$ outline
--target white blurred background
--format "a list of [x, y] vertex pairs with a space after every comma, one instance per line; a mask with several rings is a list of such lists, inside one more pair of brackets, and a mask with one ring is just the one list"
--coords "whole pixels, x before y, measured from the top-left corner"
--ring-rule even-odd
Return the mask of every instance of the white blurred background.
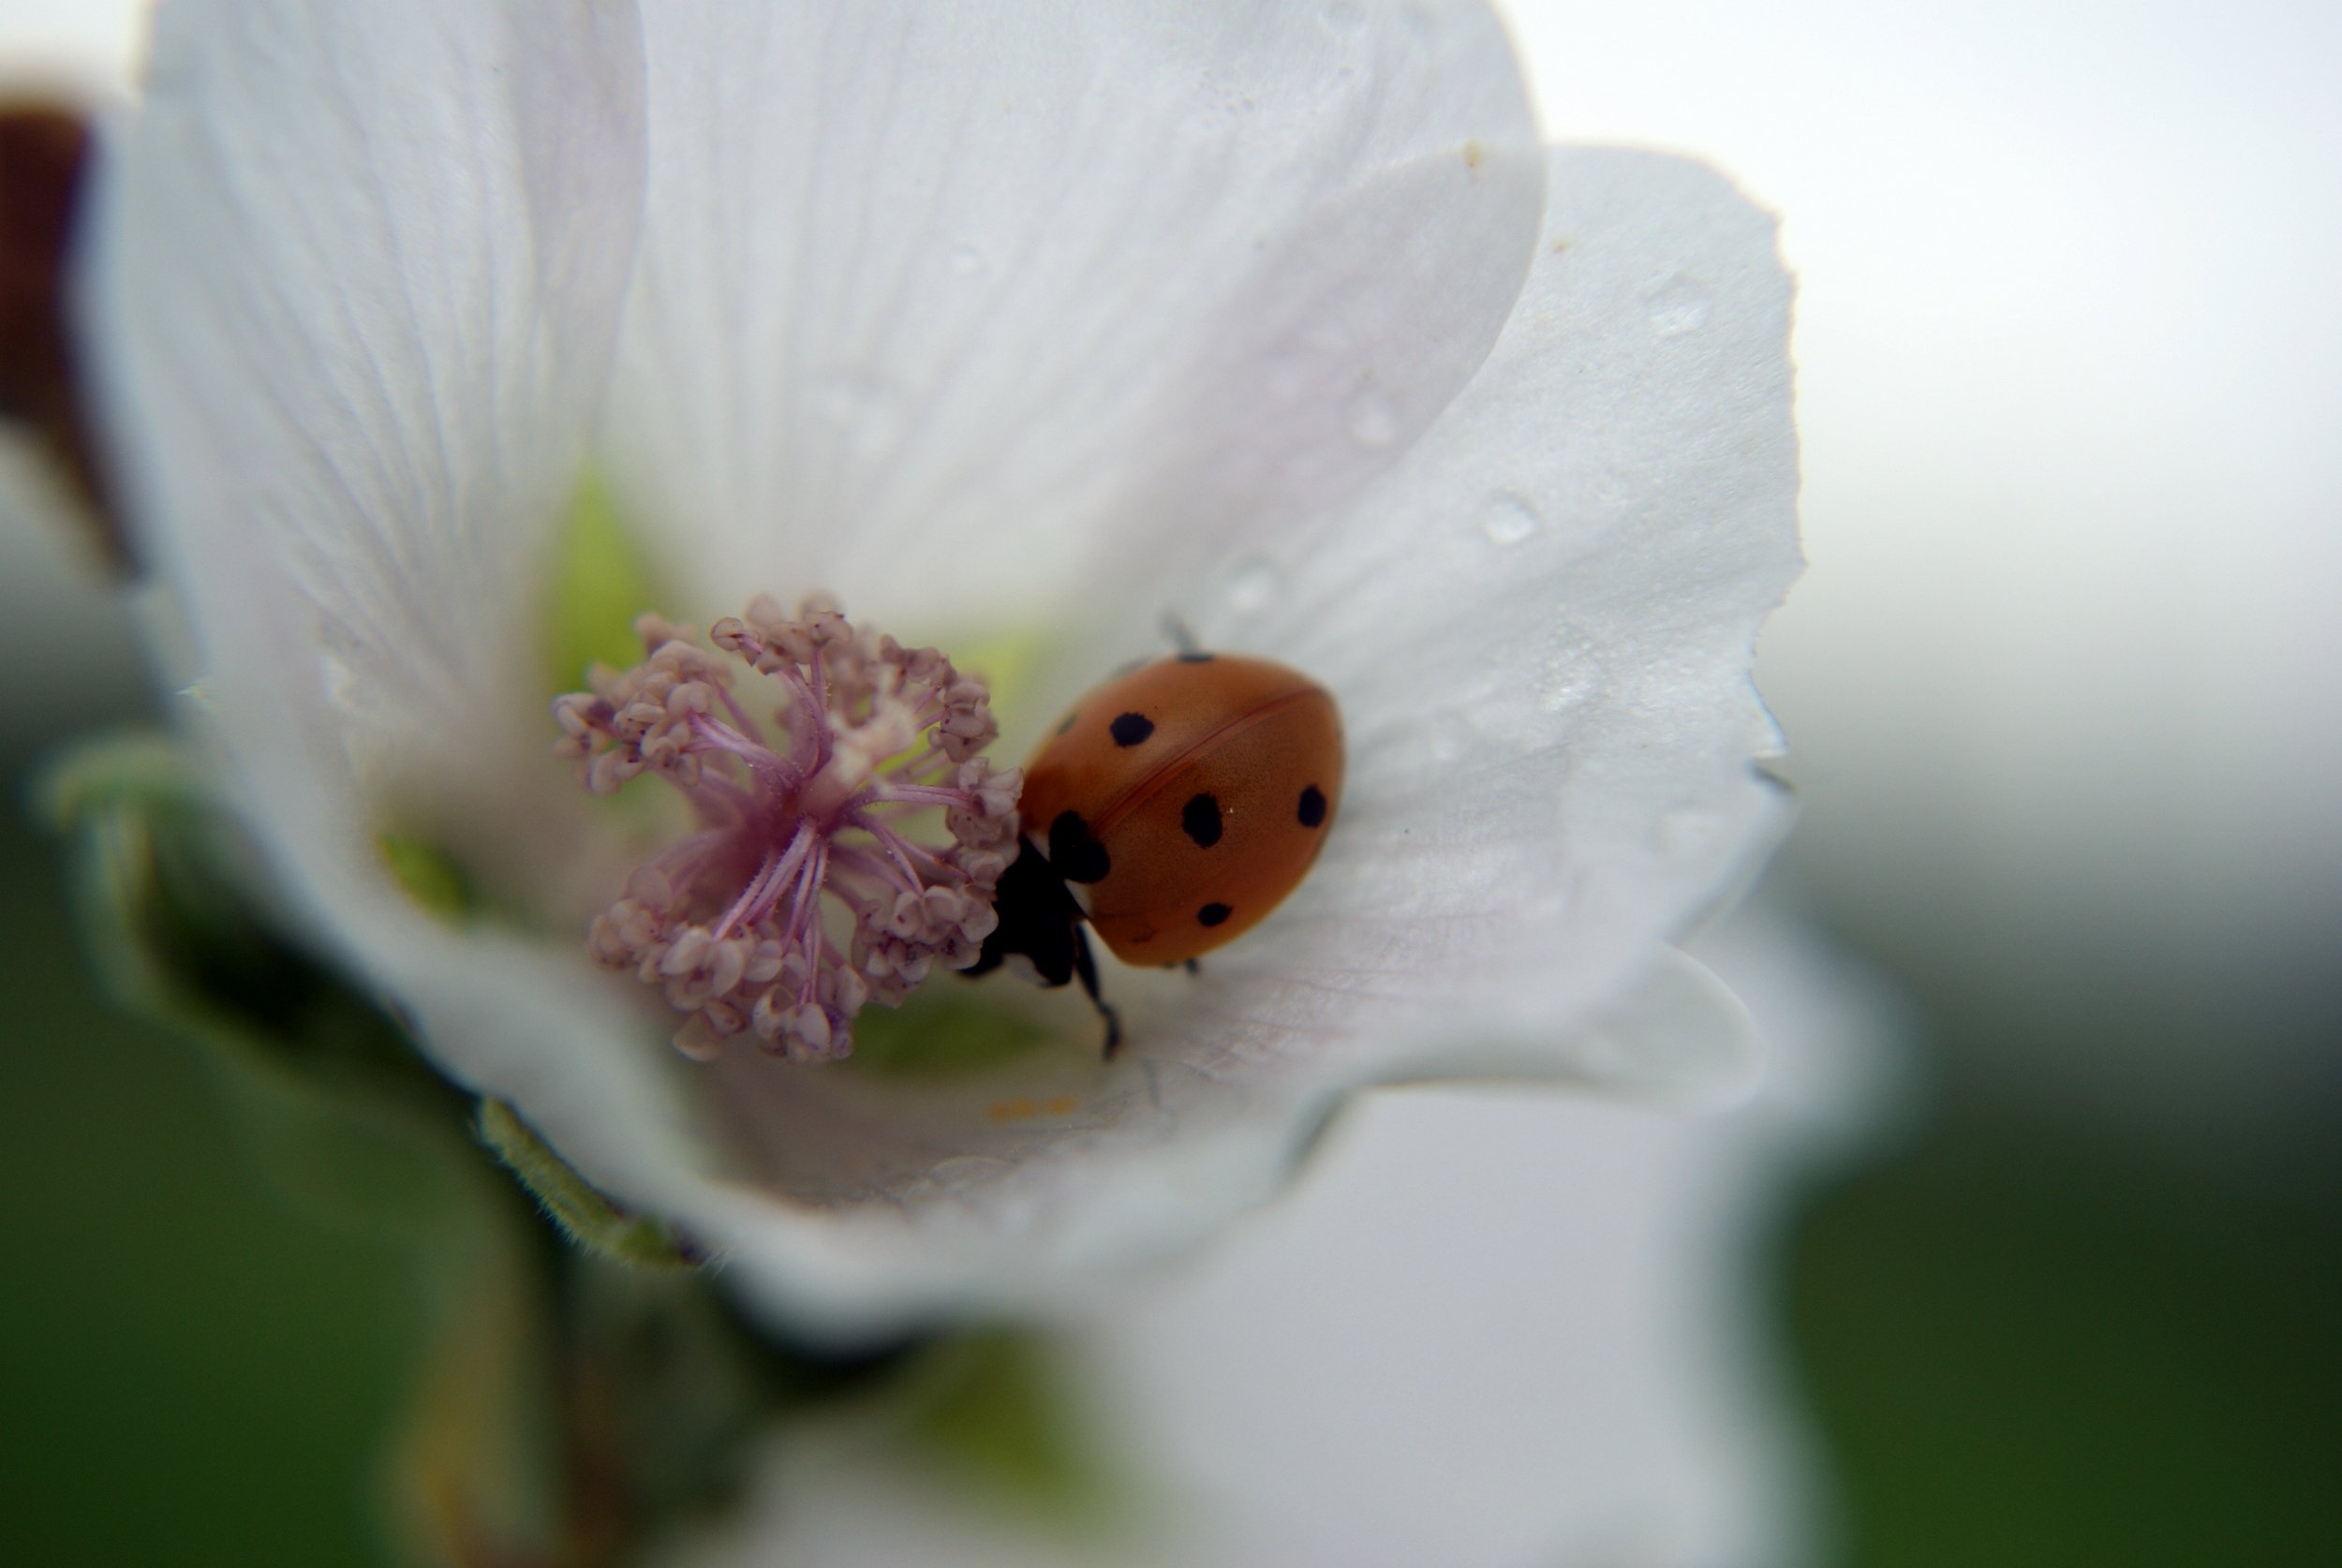
[[1678, 148], [1718, 163], [1783, 217], [1782, 248], [1801, 280], [1796, 333], [1810, 571], [1765, 637], [1759, 680], [1786, 728], [1807, 813], [1785, 862], [1843, 929], [1973, 1025], [1962, 1037], [2019, 1091], [2085, 1103], [2165, 1133], [2248, 1135], [2330, 1113], [2342, 1084], [2333, 1017], [2342, 988], [2342, 7], [2307, 2], [1862, 5], [1856, 0], [1644, 0], [1630, 6], [1515, 0], [1512, 16], [1552, 137]]

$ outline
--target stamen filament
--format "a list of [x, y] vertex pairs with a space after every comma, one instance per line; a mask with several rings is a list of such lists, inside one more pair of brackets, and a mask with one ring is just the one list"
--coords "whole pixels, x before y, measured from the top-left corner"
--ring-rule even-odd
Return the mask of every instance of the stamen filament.
[[881, 800], [887, 803], [914, 803], [925, 806], [942, 806], [972, 808], [978, 803], [964, 791], [947, 788], [889, 782]]

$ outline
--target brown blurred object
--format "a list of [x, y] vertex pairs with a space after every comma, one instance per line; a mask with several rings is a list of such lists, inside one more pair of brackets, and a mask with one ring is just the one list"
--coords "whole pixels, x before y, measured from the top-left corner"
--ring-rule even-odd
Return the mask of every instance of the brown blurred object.
[[136, 564], [109, 497], [81, 400], [67, 286], [68, 258], [92, 144], [84, 115], [55, 104], [19, 102], [0, 106], [0, 419], [26, 427], [55, 458], [71, 491], [85, 505], [92, 534], [111, 564], [126, 572]]

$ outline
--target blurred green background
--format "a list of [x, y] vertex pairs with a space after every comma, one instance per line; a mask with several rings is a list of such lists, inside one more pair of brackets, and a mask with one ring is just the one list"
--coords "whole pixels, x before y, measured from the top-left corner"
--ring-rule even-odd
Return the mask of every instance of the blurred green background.
[[245, 1168], [208, 1072], [181, 1041], [112, 1012], [101, 998], [67, 923], [58, 846], [32, 821], [22, 751], [8, 760], [9, 807], [0, 821], [0, 983], [9, 1020], [0, 1072], [0, 1380], [7, 1417], [0, 1424], [0, 1561], [24, 1564], [310, 1564], [375, 1561], [367, 1491], [416, 1318], [408, 1282], [390, 1250], [309, 1224], [284, 1211]]
[[[2310, 1564], [2342, 1561], [2342, 1188], [2325, 1137], [2188, 1148], [2051, 1110], [1968, 1062], [2003, 1060], [2012, 1043], [2054, 1051], [2005, 1007], [1960, 1006], [1958, 983], [1905, 968], [1942, 1089], [1933, 1109], [1891, 1148], [1810, 1198], [1783, 1238], [1775, 1307], [1840, 1474], [1854, 1562], [1873, 1568], [1960, 1564]], [[57, 852], [23, 806], [33, 745], [7, 757], [11, 810], [0, 818], [0, 951], [11, 1027], [0, 1067], [0, 1376], [7, 1417], [0, 1426], [0, 1561], [33, 1564], [318, 1564], [378, 1561], [369, 1531], [375, 1457], [419, 1319], [392, 1253], [287, 1215], [248, 1174], [195, 1058], [163, 1033], [112, 1013], [98, 996], [66, 925]]]

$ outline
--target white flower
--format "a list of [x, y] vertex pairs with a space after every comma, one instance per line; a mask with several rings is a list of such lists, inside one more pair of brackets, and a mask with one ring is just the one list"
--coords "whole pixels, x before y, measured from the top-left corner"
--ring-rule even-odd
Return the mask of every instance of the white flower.
[[[749, 1297], [809, 1327], [866, 1331], [941, 1308], [1043, 1300], [1071, 1280], [1193, 1238], [1277, 1188], [1347, 1090], [1375, 1080], [1496, 1073], [1661, 1087], [1703, 1081], [1734, 1059], [1729, 996], [1665, 944], [1742, 875], [1778, 827], [1779, 801], [1750, 763], [1776, 742], [1745, 677], [1754, 631], [1797, 569], [1785, 283], [1766, 220], [1700, 168], [1646, 155], [1542, 151], [1500, 28], [1479, 4], [718, 4], [428, 0], [406, 6], [176, 0], [159, 13], [152, 78], [108, 165], [91, 292], [116, 447], [184, 623], [227, 777], [301, 917], [406, 1010], [439, 1066], [519, 1114], [603, 1191], [720, 1250]], [[1154, 652], [1166, 610], [1207, 641], [1307, 670], [1339, 698], [1350, 740], [1343, 814], [1314, 873], [1270, 920], [1190, 977], [1115, 970], [1131, 1044], [1107, 1065], [1076, 998], [932, 980], [912, 1004], [1055, 1019], [1069, 1043], [969, 1078], [915, 1081], [731, 1053], [703, 1067], [666, 1049], [674, 1014], [587, 958], [585, 923], [623, 886], [630, 847], [549, 756], [541, 614], [561, 517], [590, 455], [671, 589], [658, 612], [705, 618], [823, 588], [859, 617], [960, 659], [1026, 662], [1000, 762], [1021, 761], [1039, 717], [1129, 657]], [[459, 863], [494, 915], [458, 926], [432, 917], [383, 868], [384, 834], [426, 837]]]
[[1899, 1016], [1872, 982], [1776, 910], [1744, 912], [1698, 945], [1750, 998], [1769, 1070], [1759, 1094], [1718, 1117], [1574, 1098], [1399, 1090], [1367, 1097], [1342, 1124], [1307, 1184], [1199, 1265], [1096, 1315], [1059, 1347], [1089, 1449], [1134, 1494], [1082, 1530], [1015, 1506], [906, 1434], [906, 1410], [873, 1401], [805, 1418], [778, 1431], [740, 1516], [677, 1543], [661, 1568], [1212, 1564], [1219, 1568], [1756, 1568], [1831, 1561], [1825, 1487], [1775, 1356], [1768, 1254], [1788, 1191], [1872, 1134], [1900, 1088]]

